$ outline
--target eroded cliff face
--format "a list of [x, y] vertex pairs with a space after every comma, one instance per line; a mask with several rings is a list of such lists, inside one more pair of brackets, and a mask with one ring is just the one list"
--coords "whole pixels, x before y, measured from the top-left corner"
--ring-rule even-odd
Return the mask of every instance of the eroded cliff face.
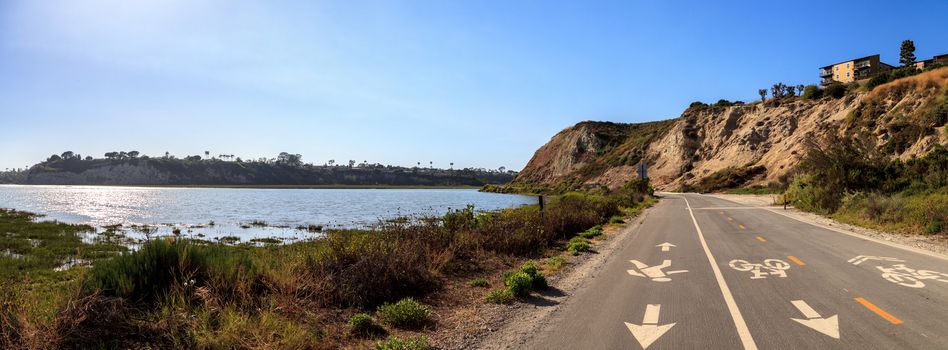
[[643, 158], [653, 184], [657, 189], [674, 190], [729, 167], [763, 166], [767, 169], [744, 185], [751, 185], [777, 182], [797, 165], [805, 151], [805, 141], [821, 139], [832, 133], [850, 137], [870, 138], [886, 154], [903, 159], [927, 153], [937, 144], [947, 145], [944, 114], [948, 109], [948, 67], [877, 87], [871, 92], [852, 92], [839, 99], [829, 97], [813, 100], [797, 98], [725, 107], [705, 106], [689, 108], [678, 118], [670, 121], [641, 124], [627, 124], [583, 122], [560, 132], [538, 151], [512, 184], [522, 186], [545, 186], [562, 189], [600, 186], [617, 187], [636, 176], [635, 165]]

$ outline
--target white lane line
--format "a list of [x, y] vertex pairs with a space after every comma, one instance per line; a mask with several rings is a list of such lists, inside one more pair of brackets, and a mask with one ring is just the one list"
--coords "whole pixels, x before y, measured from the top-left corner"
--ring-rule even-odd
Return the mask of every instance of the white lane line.
[[808, 305], [805, 301], [799, 300], [794, 300], [790, 302], [808, 319], [814, 318], [818, 318], [821, 316], [817, 312]]
[[682, 196], [686, 203], [688, 210], [698, 234], [699, 239], [708, 258], [716, 279], [734, 323], [745, 350], [756, 350], [757, 347], [739, 309], [733, 296], [714, 257], [711, 252], [694, 215], [689, 202], [683, 194]]

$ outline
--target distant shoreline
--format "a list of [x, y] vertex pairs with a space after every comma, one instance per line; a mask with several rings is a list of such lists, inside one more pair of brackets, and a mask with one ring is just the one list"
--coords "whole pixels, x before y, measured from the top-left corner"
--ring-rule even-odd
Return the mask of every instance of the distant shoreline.
[[84, 186], [107, 187], [131, 187], [154, 188], [218, 188], [241, 189], [480, 189], [482, 186], [448, 185], [254, 185], [151, 185], [122, 185], [88, 184], [61, 185], [57, 184], [20, 184], [8, 183], [3, 185], [32, 186], [72, 186], [77, 187]]

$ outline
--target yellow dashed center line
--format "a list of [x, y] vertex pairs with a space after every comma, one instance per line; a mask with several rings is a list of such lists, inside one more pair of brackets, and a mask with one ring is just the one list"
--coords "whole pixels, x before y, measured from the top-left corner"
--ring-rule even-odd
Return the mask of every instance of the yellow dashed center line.
[[803, 261], [799, 259], [794, 256], [788, 256], [788, 259], [792, 260], [792, 261], [801, 266], [807, 265], [803, 262]]
[[760, 236], [756, 236], [756, 239], [762, 242], [767, 242], [767, 240]]
[[877, 306], [873, 304], [864, 298], [859, 297], [854, 299], [860, 303], [868, 309], [874, 312], [891, 323], [894, 324], [900, 324], [904, 322], [883, 310]]
[[733, 221], [733, 218], [731, 217], [727, 217], [728, 221]]
[[740, 224], [738, 225], [741, 230], [747, 229], [746, 228], [744, 225]]

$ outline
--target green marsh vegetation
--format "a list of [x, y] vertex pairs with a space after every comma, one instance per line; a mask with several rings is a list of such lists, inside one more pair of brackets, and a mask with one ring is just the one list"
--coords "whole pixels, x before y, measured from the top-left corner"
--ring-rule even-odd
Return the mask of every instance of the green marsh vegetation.
[[[0, 210], [0, 243], [7, 253], [1, 256], [0, 274], [4, 279], [0, 294], [0, 348], [280, 348], [301, 349], [373, 346], [380, 348], [428, 348], [428, 341], [420, 335], [438, 330], [440, 313], [449, 312], [461, 302], [452, 291], [473, 288], [467, 284], [504, 287], [500, 289], [476, 288], [477, 297], [464, 303], [512, 302], [548, 287], [541, 265], [528, 261], [543, 261], [544, 271], [553, 272], [565, 265], [563, 257], [571, 239], [584, 232], [602, 232], [594, 228], [620, 216], [636, 213], [653, 202], [647, 182], [633, 182], [618, 190], [552, 195], [542, 213], [537, 205], [481, 213], [470, 207], [453, 211], [441, 217], [384, 222], [372, 229], [327, 231], [322, 239], [289, 244], [237, 245], [171, 238], [148, 241], [133, 252], [118, 244], [85, 242], [81, 238], [92, 227], [35, 221], [32, 214]], [[56, 269], [75, 257], [92, 265]]]

